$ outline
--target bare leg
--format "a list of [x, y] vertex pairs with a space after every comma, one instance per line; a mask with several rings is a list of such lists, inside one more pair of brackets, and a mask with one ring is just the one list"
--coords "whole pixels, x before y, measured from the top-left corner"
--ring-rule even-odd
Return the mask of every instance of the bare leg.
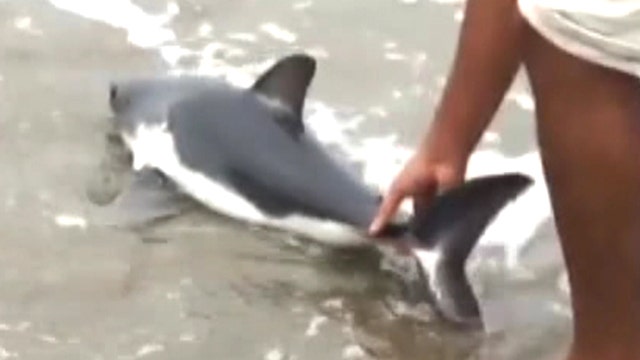
[[525, 62], [536, 100], [539, 140], [544, 168], [550, 191], [556, 223], [570, 280], [574, 315], [574, 342], [570, 359], [640, 359], [640, 83], [635, 78], [588, 63], [559, 50], [531, 30], [525, 53]]

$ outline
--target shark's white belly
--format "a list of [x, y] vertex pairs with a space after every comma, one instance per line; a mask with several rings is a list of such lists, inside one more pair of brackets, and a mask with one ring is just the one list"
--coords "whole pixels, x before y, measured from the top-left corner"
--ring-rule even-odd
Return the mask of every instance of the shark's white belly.
[[296, 234], [333, 246], [350, 247], [367, 245], [371, 243], [362, 233], [353, 227], [342, 223], [296, 214], [289, 215], [285, 217], [275, 217], [262, 211], [248, 199], [217, 180], [187, 166], [180, 160], [175, 147], [174, 138], [168, 130], [166, 124], [152, 126], [140, 125], [133, 134], [123, 134], [123, 139], [133, 154], [133, 169], [138, 171], [146, 167], [157, 169], [178, 185], [182, 191], [209, 208], [224, 215], [254, 224], [281, 229]]

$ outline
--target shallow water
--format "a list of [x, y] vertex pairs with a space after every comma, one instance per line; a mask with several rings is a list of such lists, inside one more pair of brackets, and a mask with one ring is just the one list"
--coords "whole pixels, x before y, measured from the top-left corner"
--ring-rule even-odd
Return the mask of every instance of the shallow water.
[[551, 220], [532, 127], [532, 102], [523, 78], [517, 80], [490, 132], [485, 136], [470, 165], [469, 176], [518, 170], [535, 177], [536, 185], [504, 211], [485, 234], [468, 267], [481, 301], [488, 332], [480, 337], [449, 330], [437, 322], [422, 324], [395, 315], [389, 308], [390, 284], [374, 260], [362, 254], [335, 254], [277, 233], [249, 228], [198, 208], [176, 219], [140, 231], [123, 231], [100, 226], [93, 215], [96, 204], [109, 198], [121, 183], [120, 168], [105, 155], [108, 127], [107, 82], [114, 78], [136, 75], [189, 72], [223, 77], [239, 85], [246, 85], [278, 56], [303, 49], [318, 57], [319, 68], [310, 93], [307, 122], [320, 139], [361, 163], [364, 180], [384, 189], [410, 153], [439, 96], [453, 54], [462, 8], [458, 1], [314, 1], [184, 0], [173, 2], [142, 0], [60, 0], [38, 1], [0, 0], [0, 245], [0, 359], [409, 359], [546, 359], [562, 353], [570, 336], [570, 320], [563, 266]]

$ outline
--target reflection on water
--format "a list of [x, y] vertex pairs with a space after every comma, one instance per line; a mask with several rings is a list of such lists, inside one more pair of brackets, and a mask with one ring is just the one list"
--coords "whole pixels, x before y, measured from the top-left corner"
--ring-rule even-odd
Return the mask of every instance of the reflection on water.
[[54, 0], [43, 2], [5, 0], [0, 2], [0, 240], [0, 358], [77, 359], [133, 359], [137, 358], [186, 359], [418, 359], [538, 359], [561, 355], [569, 335], [569, 312], [562, 262], [555, 238], [531, 125], [532, 103], [524, 79], [518, 78], [491, 130], [485, 136], [470, 164], [470, 176], [514, 170], [530, 173], [538, 183], [502, 213], [483, 238], [468, 268], [480, 297], [487, 326], [486, 334], [460, 333], [436, 321], [418, 322], [398, 314], [394, 282], [379, 270], [375, 256], [365, 253], [332, 252], [278, 233], [255, 229], [222, 218], [196, 206], [183, 215], [147, 228], [128, 231], [102, 227], [93, 215], [96, 205], [111, 201], [127, 179], [127, 154], [110, 145], [106, 87], [112, 78], [144, 74], [189, 73], [218, 76], [245, 87], [281, 54], [304, 50], [318, 57], [319, 68], [311, 90], [306, 122], [323, 142], [357, 164], [365, 181], [384, 190], [410, 153], [441, 92], [453, 52], [461, 14], [461, 1], [317, 1], [309, 0], [240, 1]]

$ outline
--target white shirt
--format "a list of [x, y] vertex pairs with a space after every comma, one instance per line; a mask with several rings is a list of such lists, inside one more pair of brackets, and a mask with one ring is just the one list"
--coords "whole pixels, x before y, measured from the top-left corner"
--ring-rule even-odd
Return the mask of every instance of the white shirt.
[[522, 14], [531, 25], [535, 29], [544, 37], [557, 46], [574, 55], [589, 61], [635, 75], [640, 77], [640, 0], [518, 0], [518, 4]]

